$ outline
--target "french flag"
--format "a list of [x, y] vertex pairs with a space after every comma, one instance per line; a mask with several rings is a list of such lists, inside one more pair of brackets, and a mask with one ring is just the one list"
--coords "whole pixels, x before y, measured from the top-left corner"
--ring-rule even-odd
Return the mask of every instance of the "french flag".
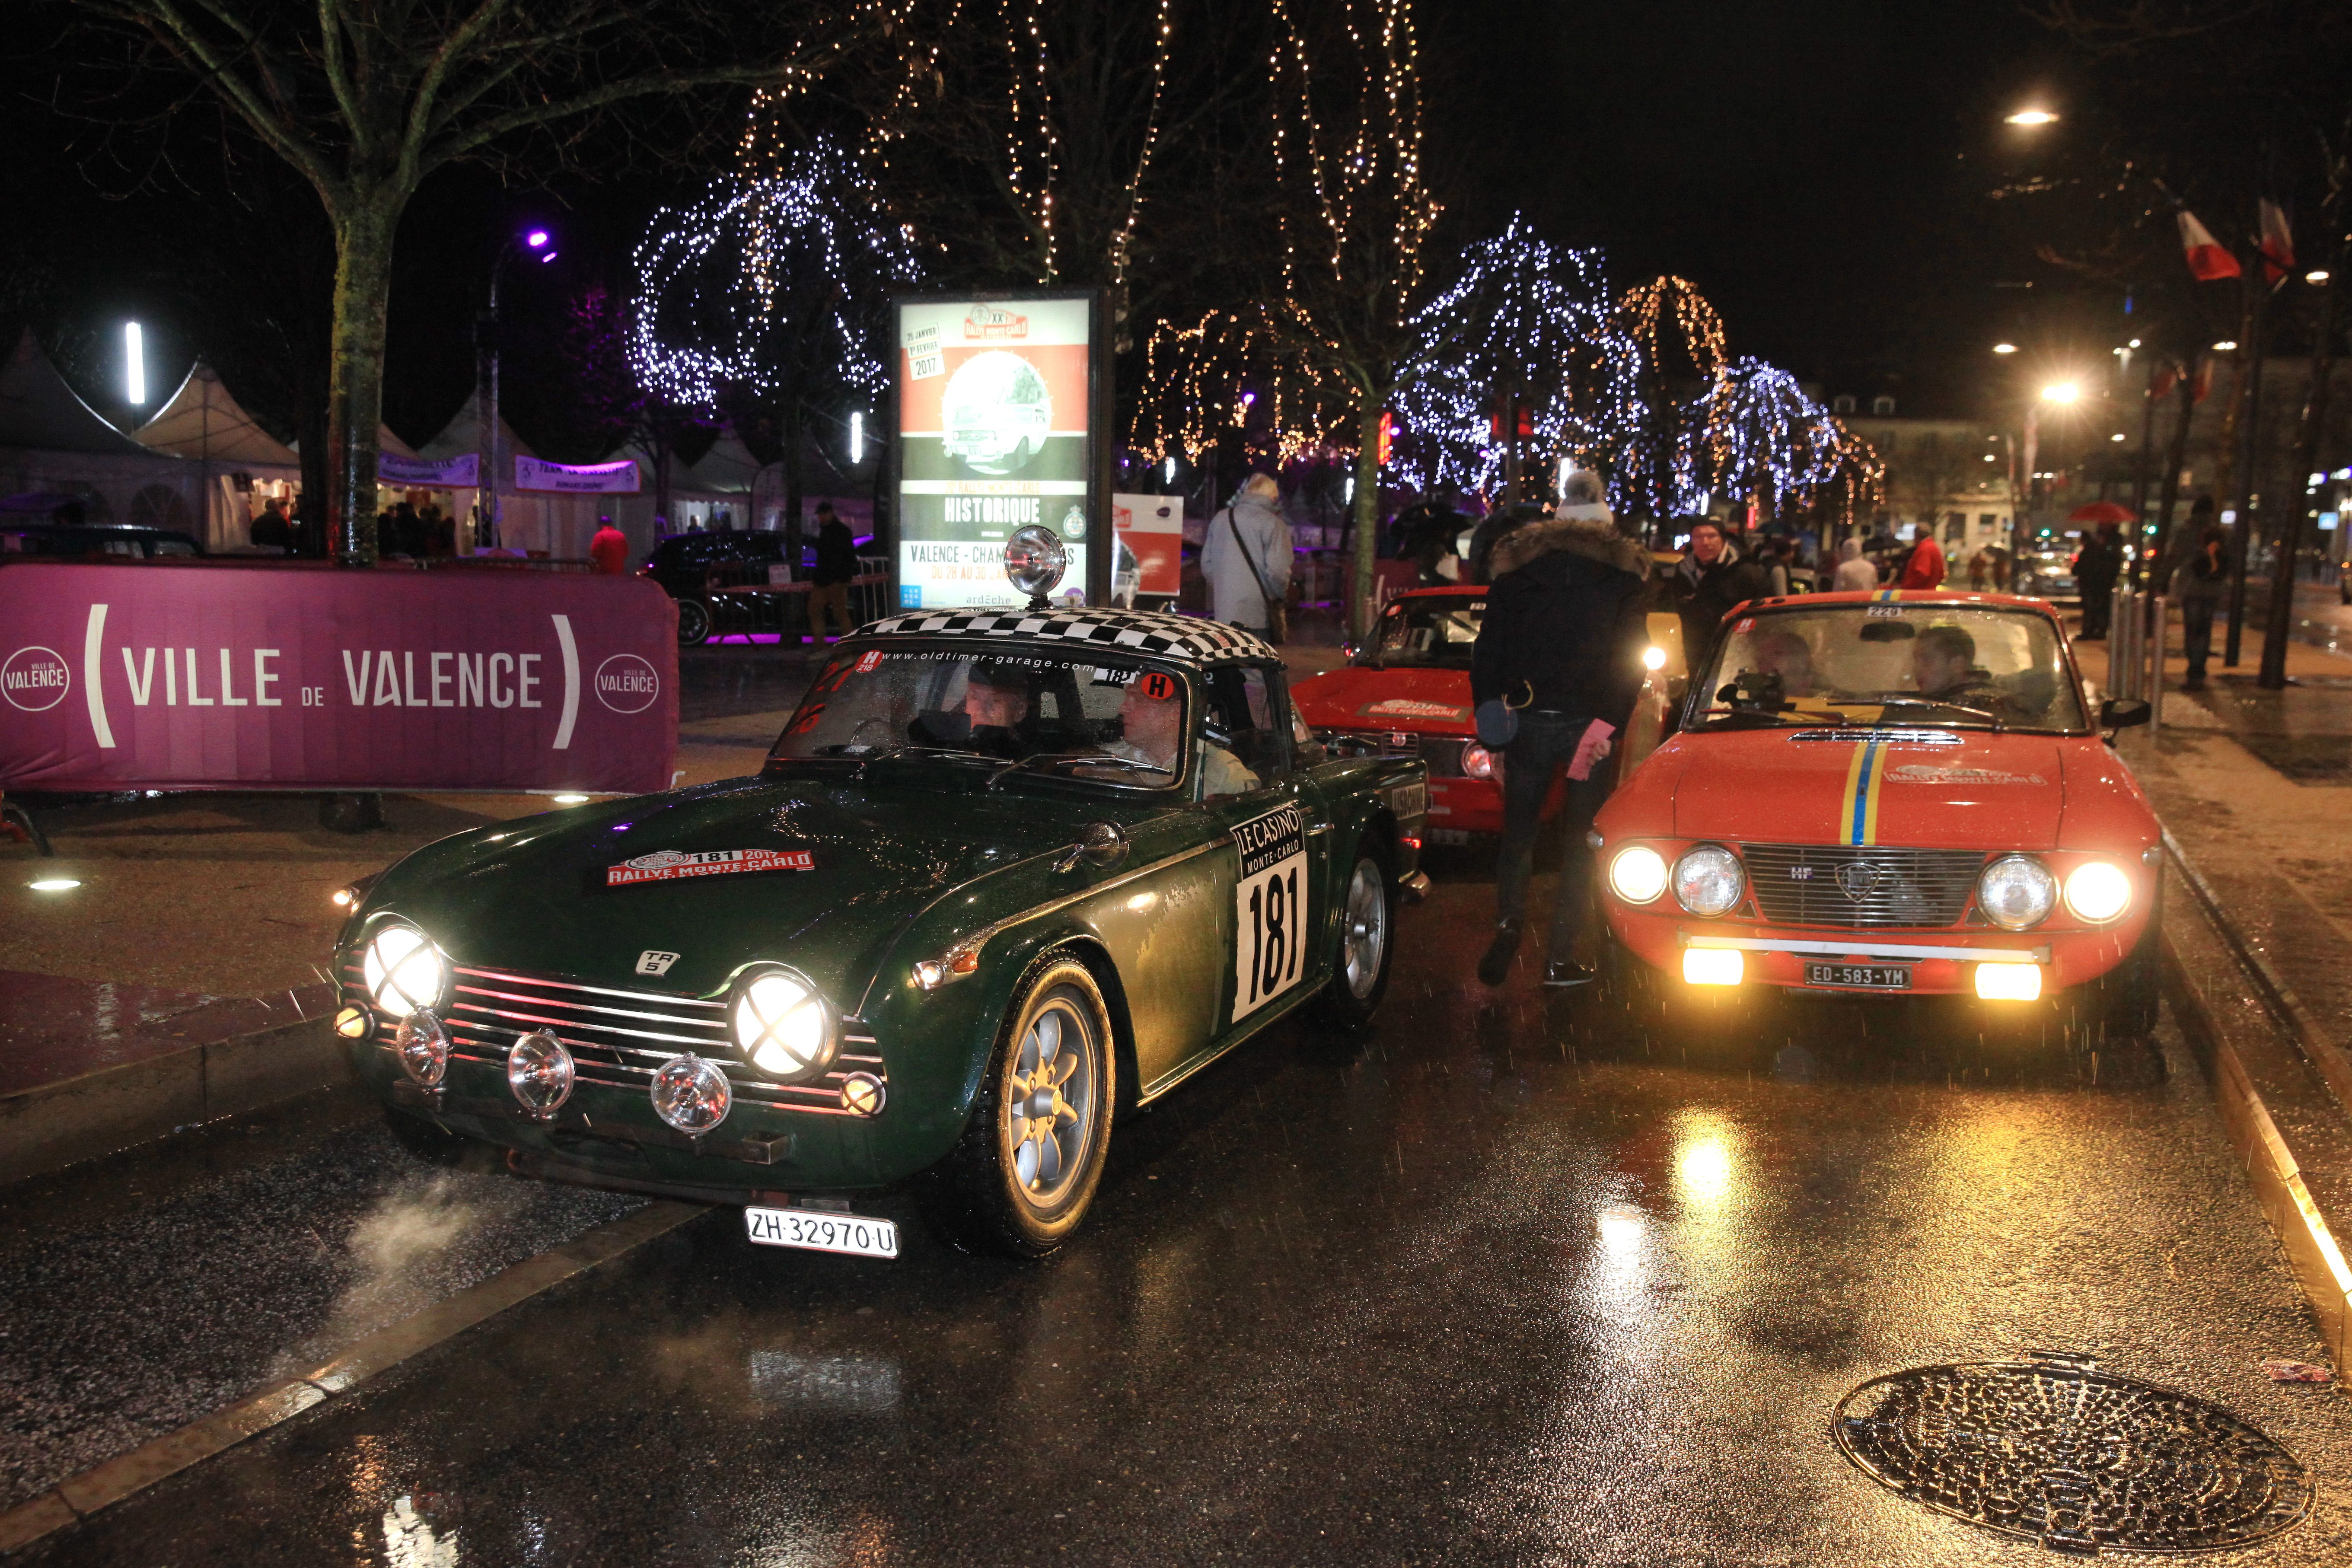
[[2198, 280], [2211, 281], [2241, 276], [2241, 268], [2233, 255], [2217, 241], [2208, 229], [2185, 207], [2178, 213], [2179, 226], [2189, 268]]
[[2290, 226], [2284, 213], [2275, 202], [2265, 198], [2259, 203], [2260, 228], [2259, 249], [2263, 259], [2265, 280], [2274, 288], [2283, 282], [2295, 264], [2294, 246]]

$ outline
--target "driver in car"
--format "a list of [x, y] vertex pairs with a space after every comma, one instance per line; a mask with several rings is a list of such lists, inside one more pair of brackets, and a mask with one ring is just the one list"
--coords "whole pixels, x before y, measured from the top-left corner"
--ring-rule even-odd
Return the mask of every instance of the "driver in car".
[[1752, 658], [1758, 672], [1779, 677], [1783, 699], [1816, 696], [1811, 648], [1802, 637], [1787, 629], [1769, 631], [1757, 638]]
[[[1106, 753], [1172, 776], [1178, 771], [1182, 736], [1181, 686], [1171, 676], [1144, 670], [1129, 681], [1119, 712], [1122, 738], [1101, 748]], [[1214, 796], [1243, 794], [1258, 786], [1257, 777], [1223, 747], [1203, 742], [1204, 795]]]
[[1912, 661], [1915, 687], [1921, 695], [1931, 699], [1955, 699], [1982, 684], [1983, 677], [1975, 668], [1976, 646], [1972, 636], [1961, 626], [1937, 624], [1921, 630], [1914, 645]]
[[961, 710], [923, 713], [909, 727], [911, 737], [919, 744], [953, 747], [1013, 761], [1033, 749], [1030, 724], [1032, 710], [1028, 674], [1021, 666], [992, 660], [975, 660], [968, 668]]

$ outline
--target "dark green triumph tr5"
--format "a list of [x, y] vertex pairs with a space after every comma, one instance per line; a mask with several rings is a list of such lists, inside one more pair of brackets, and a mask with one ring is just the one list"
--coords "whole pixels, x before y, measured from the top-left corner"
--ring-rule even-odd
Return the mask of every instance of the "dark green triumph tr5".
[[744, 1205], [751, 1240], [893, 1257], [896, 1227], [850, 1208], [849, 1195], [917, 1178], [929, 1213], [961, 1244], [1041, 1257], [1073, 1232], [1097, 1187], [1114, 1121], [1300, 1007], [1339, 1027], [1363, 1024], [1382, 997], [1399, 899], [1417, 895], [1427, 781], [1418, 760], [1326, 756], [1291, 710], [1279, 658], [1254, 635], [1214, 623], [1150, 613], [1049, 608], [1034, 598], [1029, 610], [902, 613], [839, 643], [757, 776], [586, 806], [457, 835], [409, 855], [364, 889], [339, 943], [342, 1032], [364, 1079], [404, 1121], [505, 1146], [515, 1167], [550, 1176]]

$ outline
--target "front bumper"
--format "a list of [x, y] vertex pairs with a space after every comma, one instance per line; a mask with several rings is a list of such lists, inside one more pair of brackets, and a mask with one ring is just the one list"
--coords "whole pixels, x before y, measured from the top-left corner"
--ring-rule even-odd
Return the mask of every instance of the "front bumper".
[[[2040, 968], [2042, 994], [2087, 984], [2122, 964], [2145, 922], [2146, 915], [2095, 930], [2008, 931], [1980, 928], [1843, 930], [1776, 927], [1752, 921], [1699, 920], [1678, 912], [1630, 910], [1611, 900], [1608, 915], [1611, 931], [1625, 948], [1679, 984], [1687, 949], [1729, 949], [1742, 954], [1742, 984], [1851, 994], [1977, 996], [1979, 965], [2032, 963]], [[1808, 984], [1805, 965], [1827, 961], [1846, 963], [1904, 963], [1909, 965], [1911, 984], [1903, 991], [1871, 991]]]

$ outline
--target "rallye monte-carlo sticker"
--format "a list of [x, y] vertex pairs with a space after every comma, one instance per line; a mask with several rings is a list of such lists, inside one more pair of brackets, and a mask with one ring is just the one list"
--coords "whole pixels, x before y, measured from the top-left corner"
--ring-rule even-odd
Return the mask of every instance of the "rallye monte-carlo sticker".
[[667, 849], [649, 853], [607, 868], [605, 886], [615, 887], [643, 882], [751, 872], [814, 869], [813, 851], [751, 849], [687, 852]]
[[1309, 887], [1301, 809], [1294, 803], [1235, 826], [1234, 837], [1239, 857], [1239, 878], [1236, 887], [1236, 984], [1232, 1018], [1236, 1021], [1297, 984], [1305, 969], [1304, 955], [1307, 930], [1305, 901]]

